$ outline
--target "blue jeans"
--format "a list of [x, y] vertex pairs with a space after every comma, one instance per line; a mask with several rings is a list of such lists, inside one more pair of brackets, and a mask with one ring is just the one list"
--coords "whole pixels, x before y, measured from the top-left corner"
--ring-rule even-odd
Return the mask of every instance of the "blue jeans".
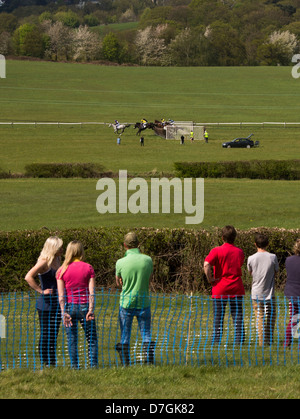
[[120, 306], [119, 313], [119, 320], [121, 332], [121, 344], [129, 344], [130, 342], [132, 323], [134, 317], [136, 315], [143, 342], [151, 342], [151, 313], [150, 306], [142, 309], [130, 308], [126, 309]]
[[68, 346], [71, 363], [71, 368], [79, 368], [78, 349], [78, 321], [79, 321], [84, 331], [88, 344], [88, 354], [91, 367], [98, 367], [98, 344], [96, 328], [96, 324], [95, 320], [86, 321], [86, 315], [88, 311], [88, 304], [76, 304], [68, 303], [66, 308], [66, 312], [71, 316], [72, 320], [72, 326], [66, 328], [68, 340]]
[[245, 334], [243, 316], [243, 297], [232, 297], [228, 296], [227, 298], [217, 298], [213, 299], [213, 311], [214, 315], [213, 324], [213, 331], [212, 344], [220, 344], [222, 339], [223, 331], [223, 324], [226, 306], [229, 301], [229, 305], [234, 327], [234, 340], [235, 344], [240, 345], [244, 343], [245, 338]]

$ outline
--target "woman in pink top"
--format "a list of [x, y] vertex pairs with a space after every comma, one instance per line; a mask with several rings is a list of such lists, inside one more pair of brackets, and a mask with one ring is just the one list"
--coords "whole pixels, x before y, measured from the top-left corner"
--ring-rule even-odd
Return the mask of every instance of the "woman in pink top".
[[67, 331], [68, 341], [68, 346], [72, 368], [79, 368], [78, 347], [78, 320], [84, 330], [89, 349], [88, 352], [91, 367], [98, 367], [98, 345], [95, 320], [94, 315], [94, 300], [95, 274], [91, 265], [83, 262], [84, 252], [81, 242], [77, 241], [73, 241], [68, 244], [66, 251], [65, 260], [63, 264], [56, 274], [59, 299], [63, 320]]

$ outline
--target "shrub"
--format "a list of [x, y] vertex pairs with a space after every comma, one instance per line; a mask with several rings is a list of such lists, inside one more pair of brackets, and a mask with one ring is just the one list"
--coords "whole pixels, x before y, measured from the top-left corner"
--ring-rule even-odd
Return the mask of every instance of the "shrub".
[[300, 160], [251, 160], [249, 161], [234, 161], [212, 162], [175, 162], [174, 164], [177, 175], [182, 177], [215, 178], [225, 177], [230, 178], [249, 178], [253, 179], [286, 180], [300, 180]]
[[[28, 290], [28, 286], [24, 279], [27, 272], [35, 263], [46, 239], [51, 235], [58, 235], [64, 240], [64, 249], [70, 241], [76, 239], [83, 243], [87, 262], [92, 264], [95, 270], [97, 288], [115, 288], [115, 261], [124, 255], [123, 239], [128, 230], [123, 228], [92, 228], [90, 229], [80, 229], [56, 231], [50, 231], [46, 229], [35, 231], [0, 232], [0, 291]], [[153, 279], [151, 283], [151, 292], [157, 292], [196, 293], [209, 294], [211, 289], [205, 277], [203, 270], [204, 259], [212, 248], [221, 244], [221, 229], [217, 228], [208, 230], [164, 229], [143, 228], [137, 230], [140, 242], [141, 251], [153, 257], [154, 266]], [[285, 283], [285, 258], [291, 254], [293, 244], [300, 235], [300, 230], [288, 230], [273, 228], [267, 228], [263, 231], [269, 236], [269, 251], [277, 255], [280, 267], [280, 271], [276, 281], [276, 290], [282, 290]], [[243, 280], [246, 290], [250, 290], [252, 281], [246, 269], [247, 258], [256, 251], [254, 243], [254, 234], [259, 229], [251, 229], [246, 231], [238, 231], [236, 245], [242, 248], [245, 254], [245, 262], [243, 266]]]
[[110, 173], [105, 173], [102, 165], [93, 163], [33, 163], [25, 166], [25, 177], [52, 178], [69, 178], [73, 177], [90, 178], [96, 178], [100, 177], [104, 175], [104, 173], [107, 177]]

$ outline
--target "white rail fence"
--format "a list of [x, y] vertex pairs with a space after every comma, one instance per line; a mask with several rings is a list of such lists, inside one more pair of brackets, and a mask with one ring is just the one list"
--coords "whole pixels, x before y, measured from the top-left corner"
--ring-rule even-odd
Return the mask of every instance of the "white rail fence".
[[[259, 126], [263, 127], [272, 126], [281, 126], [285, 128], [295, 126], [300, 126], [300, 122], [194, 122], [193, 125], [194, 127], [201, 126], [209, 127], [215, 126], [219, 127], [226, 126], [241, 126], [239, 127], [248, 126]], [[67, 122], [53, 121], [49, 122], [31, 121], [25, 122], [27, 121], [7, 121], [1, 122], [0, 120], [0, 125], [9, 125], [13, 127], [19, 125], [32, 125], [36, 127], [39, 125], [54, 125], [59, 127], [66, 125], [77, 125], [81, 126], [86, 125], [103, 125], [107, 126], [111, 123], [103, 122]], [[136, 123], [129, 122], [130, 125], [134, 125]]]

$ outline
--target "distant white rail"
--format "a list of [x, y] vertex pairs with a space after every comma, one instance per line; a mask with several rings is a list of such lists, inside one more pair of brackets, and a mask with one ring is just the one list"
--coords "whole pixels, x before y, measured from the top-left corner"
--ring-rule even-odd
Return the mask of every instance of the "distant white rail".
[[41, 122], [37, 121], [31, 122], [26, 122], [20, 121], [22, 122], [17, 121], [3, 122], [0, 121], [0, 125], [12, 125], [10, 126], [19, 125], [35, 125], [33, 126], [42, 125], [57, 125], [55, 126], [65, 125], [108, 125], [108, 123], [100, 122], [58, 122], [60, 121], [54, 122], [56, 121], [50, 122]]
[[280, 125], [284, 127], [289, 126], [295, 126], [300, 125], [300, 122], [213, 122], [202, 122], [204, 123], [198, 122], [200, 123], [194, 123], [194, 125], [199, 126], [197, 125], [206, 126], [231, 126], [229, 125], [236, 126], [260, 126], [264, 127], [266, 124], [266, 126], [275, 125]]
[[[272, 126], [270, 125], [287, 127], [290, 126], [300, 126], [300, 122], [192, 122], [193, 126], [241, 126], [239, 127], [246, 126]], [[54, 121], [50, 122], [34, 121], [7, 121], [1, 122], [0, 120], [0, 125], [8, 125], [12, 126], [19, 125], [31, 125], [35, 126], [42, 125], [53, 125], [57, 126], [72, 125], [81, 125], [79, 126], [88, 125], [109, 125], [109, 122], [66, 122]], [[128, 124], [133, 125], [136, 123], [128, 122]]]

